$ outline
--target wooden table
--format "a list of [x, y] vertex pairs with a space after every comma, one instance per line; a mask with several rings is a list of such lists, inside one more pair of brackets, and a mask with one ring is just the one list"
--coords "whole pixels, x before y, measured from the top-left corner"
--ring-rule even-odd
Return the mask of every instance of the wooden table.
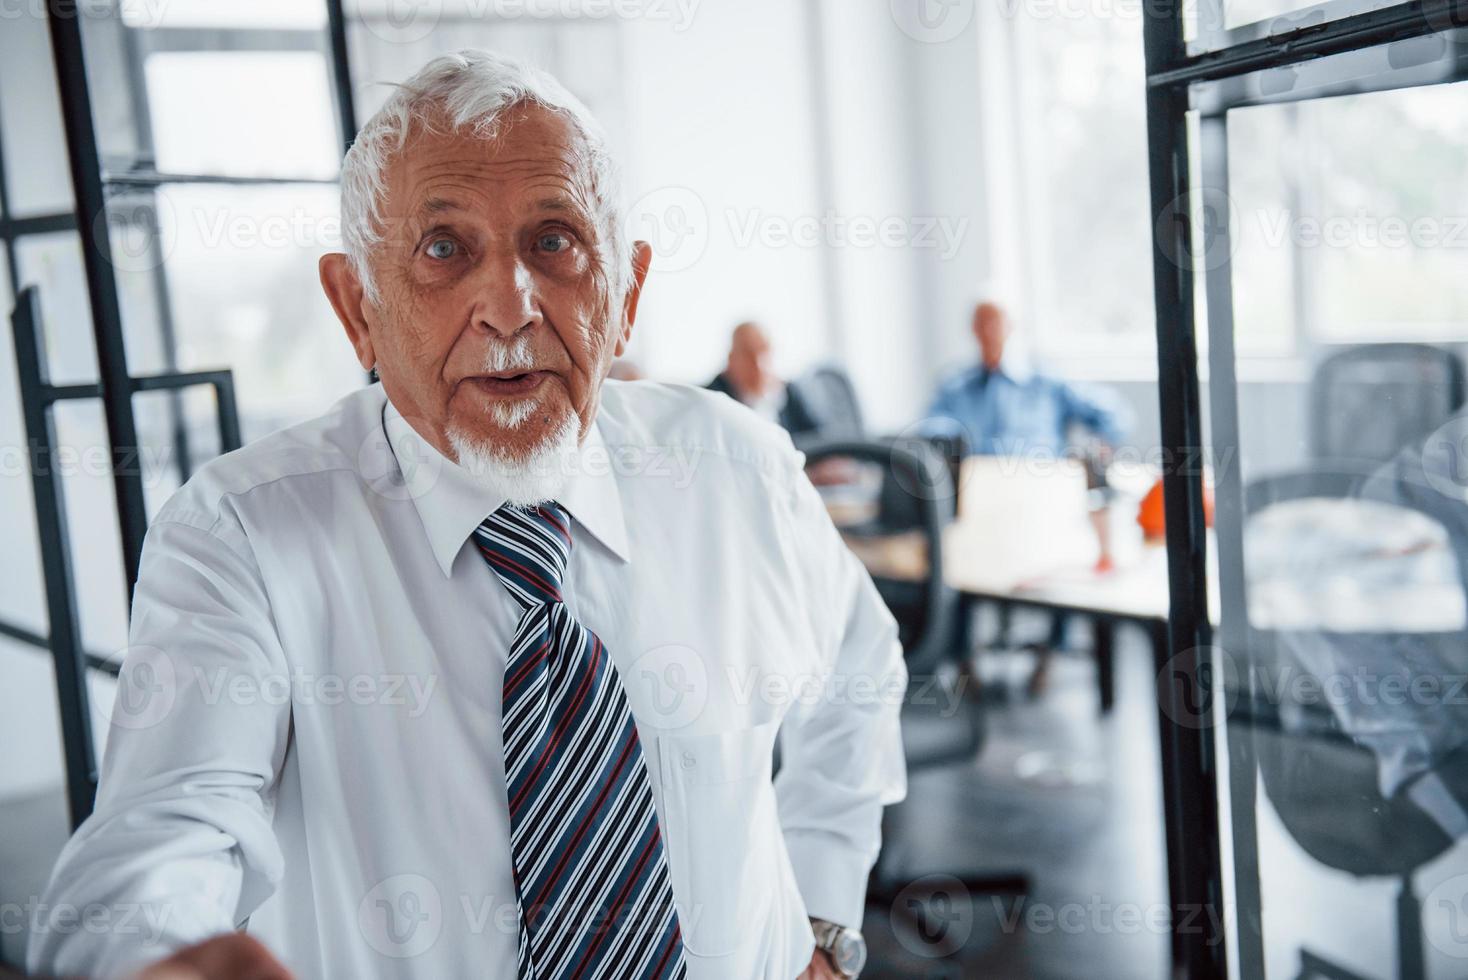
[[[1109, 712], [1115, 701], [1114, 631], [1118, 624], [1133, 624], [1144, 632], [1152, 645], [1155, 665], [1166, 660], [1169, 596], [1165, 548], [1160, 545], [1144, 545], [1127, 556], [1119, 568], [1097, 573], [1093, 560], [1060, 566], [1038, 574], [1027, 568], [1017, 574], [1013, 562], [998, 561], [975, 549], [961, 520], [946, 529], [944, 544], [945, 580], [960, 595], [960, 616], [969, 616], [976, 605], [987, 603], [1010, 608], [1026, 608], [1085, 617], [1092, 623], [1101, 709]], [[920, 531], [875, 536], [843, 531], [843, 537], [874, 578], [908, 582], [923, 580], [928, 571], [927, 549]]]

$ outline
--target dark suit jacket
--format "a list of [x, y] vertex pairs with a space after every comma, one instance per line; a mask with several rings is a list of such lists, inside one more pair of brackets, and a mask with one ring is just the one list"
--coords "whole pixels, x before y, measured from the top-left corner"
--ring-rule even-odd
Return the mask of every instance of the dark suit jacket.
[[[820, 431], [821, 424], [800, 393], [797, 387], [788, 383], [785, 388], [786, 400], [778, 414], [779, 424], [791, 434], [792, 438], [815, 435]], [[742, 402], [725, 373], [721, 373], [705, 386], [709, 390], [720, 392]]]

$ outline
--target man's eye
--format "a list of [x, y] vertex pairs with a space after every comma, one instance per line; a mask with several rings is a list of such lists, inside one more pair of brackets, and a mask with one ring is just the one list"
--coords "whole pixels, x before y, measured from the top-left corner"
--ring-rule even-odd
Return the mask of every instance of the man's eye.
[[552, 254], [562, 252], [570, 247], [570, 242], [567, 236], [557, 231], [540, 236], [537, 243], [541, 250]]
[[457, 245], [450, 239], [437, 239], [429, 244], [426, 251], [431, 258], [440, 259], [447, 259], [452, 257], [458, 252]]

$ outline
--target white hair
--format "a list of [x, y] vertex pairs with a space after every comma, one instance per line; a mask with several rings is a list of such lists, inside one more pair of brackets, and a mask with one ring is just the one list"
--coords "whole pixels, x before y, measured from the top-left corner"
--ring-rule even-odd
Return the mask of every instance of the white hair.
[[439, 132], [439, 123], [446, 120], [451, 131], [489, 140], [496, 138], [499, 121], [506, 110], [529, 103], [563, 114], [578, 131], [587, 154], [591, 197], [600, 226], [602, 265], [614, 300], [624, 294], [630, 279], [630, 257], [622, 227], [619, 178], [602, 129], [586, 107], [553, 77], [518, 60], [489, 52], [471, 49], [437, 57], [396, 88], [384, 105], [360, 130], [343, 163], [341, 174], [341, 214], [343, 247], [370, 303], [380, 302], [370, 263], [372, 251], [381, 241], [386, 169], [396, 154], [403, 150], [414, 130]]

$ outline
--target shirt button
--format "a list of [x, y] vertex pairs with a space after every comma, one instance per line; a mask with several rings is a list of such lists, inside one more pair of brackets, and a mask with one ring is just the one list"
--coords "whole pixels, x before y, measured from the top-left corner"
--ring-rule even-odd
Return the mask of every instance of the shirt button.
[[685, 752], [682, 755], [681, 760], [682, 768], [689, 770], [696, 768], [696, 756], [691, 752]]

